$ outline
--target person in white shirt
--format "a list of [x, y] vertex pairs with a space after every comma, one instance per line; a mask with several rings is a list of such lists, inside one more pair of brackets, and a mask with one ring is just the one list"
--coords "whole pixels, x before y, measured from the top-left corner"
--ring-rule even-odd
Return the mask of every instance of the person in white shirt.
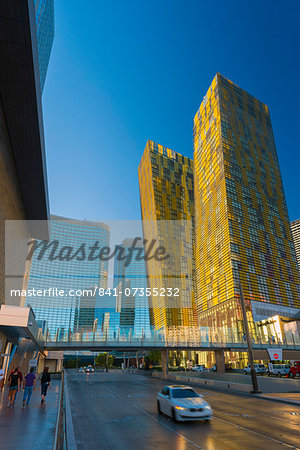
[[4, 371], [1, 367], [0, 369], [0, 390], [2, 390], [4, 385]]

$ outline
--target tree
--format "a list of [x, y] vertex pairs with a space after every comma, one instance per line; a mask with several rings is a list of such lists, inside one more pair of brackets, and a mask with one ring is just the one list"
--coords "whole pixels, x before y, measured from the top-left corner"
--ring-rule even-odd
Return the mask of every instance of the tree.
[[[100, 353], [96, 356], [95, 360], [95, 364], [101, 367], [106, 367], [107, 353]], [[113, 363], [113, 357], [112, 355], [108, 355], [108, 367], [112, 367]]]
[[161, 362], [161, 352], [158, 350], [154, 350], [156, 351], [150, 351], [149, 354], [149, 361], [153, 364], [159, 365]]
[[183, 353], [181, 351], [177, 351], [176, 354], [176, 358], [175, 356], [176, 362], [176, 366], [179, 367], [182, 361], [183, 357]]

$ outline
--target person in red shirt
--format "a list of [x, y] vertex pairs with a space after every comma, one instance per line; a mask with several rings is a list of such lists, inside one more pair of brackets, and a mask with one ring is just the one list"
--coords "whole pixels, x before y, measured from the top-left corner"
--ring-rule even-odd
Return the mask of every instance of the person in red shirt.
[[10, 375], [17, 369], [18, 374], [20, 379], [21, 384], [23, 380], [23, 376], [21, 370], [20, 372], [20, 368], [18, 365], [15, 369], [12, 369], [11, 373], [10, 371]]
[[21, 385], [19, 372], [18, 374], [18, 368], [15, 368], [11, 373], [8, 379], [9, 391], [8, 403], [7, 407], [13, 407], [15, 402], [16, 395]]

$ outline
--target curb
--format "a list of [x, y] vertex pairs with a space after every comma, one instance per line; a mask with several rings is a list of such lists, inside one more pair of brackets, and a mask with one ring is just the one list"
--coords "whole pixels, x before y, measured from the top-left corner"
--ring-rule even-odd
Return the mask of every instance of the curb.
[[77, 450], [77, 447], [75, 439], [74, 430], [71, 412], [69, 397], [67, 379], [68, 377], [65, 372], [65, 402], [66, 424], [66, 439], [67, 443], [66, 448], [69, 450]]
[[266, 395], [256, 395], [256, 398], [258, 398], [269, 401], [273, 401], [274, 402], [287, 404], [300, 407], [300, 403], [299, 401], [295, 401], [288, 399], [277, 397], [270, 397]]

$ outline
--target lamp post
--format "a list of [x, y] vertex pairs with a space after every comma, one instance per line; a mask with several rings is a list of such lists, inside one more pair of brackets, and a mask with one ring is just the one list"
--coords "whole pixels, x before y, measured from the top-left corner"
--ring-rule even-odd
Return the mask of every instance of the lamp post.
[[254, 390], [250, 392], [255, 394], [263, 392], [258, 389], [258, 387], [257, 376], [255, 371], [253, 359], [252, 347], [252, 343], [249, 330], [248, 320], [246, 312], [246, 308], [243, 293], [242, 287], [241, 283], [239, 283], [240, 295], [242, 311], [244, 323], [245, 332], [247, 344], [248, 351], [248, 355], [250, 366], [253, 389]]
[[97, 317], [94, 321], [93, 326], [93, 343], [95, 340], [95, 335], [97, 328], [98, 324], [98, 320]]

